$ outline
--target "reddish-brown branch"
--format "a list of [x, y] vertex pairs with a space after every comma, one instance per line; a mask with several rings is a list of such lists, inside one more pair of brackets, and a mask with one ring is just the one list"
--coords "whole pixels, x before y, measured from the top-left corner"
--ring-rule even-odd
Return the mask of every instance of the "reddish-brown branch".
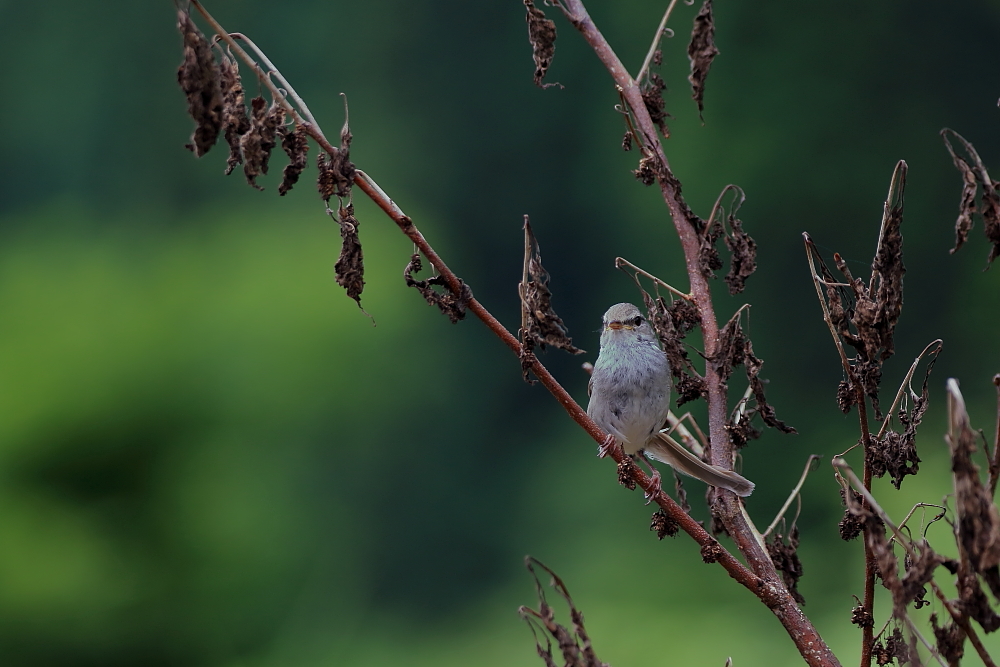
[[[828, 667], [840, 664], [791, 597], [742, 515], [737, 496], [719, 491], [716, 511], [750, 565], [750, 570], [719, 545], [716, 540], [640, 470], [635, 470], [634, 479], [672, 519], [702, 547], [711, 547], [714, 558], [736, 580], [758, 597], [781, 621], [809, 665]], [[698, 235], [684, 218], [679, 191], [671, 183], [661, 182], [661, 188], [683, 246], [692, 287], [692, 296], [701, 314], [706, 357], [711, 360], [718, 345], [718, 328], [708, 284], [698, 267]], [[654, 126], [644, 106], [639, 89], [577, 0], [563, 0], [563, 8], [594, 48], [621, 87], [643, 133], [666, 170], [668, 164]], [[375, 202], [415, 244], [456, 295], [461, 293], [461, 282], [429, 244], [413, 223], [367, 174], [358, 170], [354, 184]], [[732, 468], [732, 445], [724, 429], [727, 408], [725, 389], [710, 360], [708, 373], [709, 413], [712, 463], [728, 469]], [[237, 56], [255, 70], [276, 101], [288, 110], [295, 121], [329, 154], [337, 154], [338, 148], [331, 145], [317, 125], [302, 118], [251, 57], [242, 50], [222, 27], [195, 0], [194, 5]], [[532, 371], [574, 420], [598, 443], [604, 442], [606, 435], [538, 360], [532, 363]], [[522, 349], [517, 339], [473, 297], [467, 307], [517, 355]], [[619, 464], [626, 458], [623, 452], [613, 449], [612, 456]]]
[[[719, 331], [708, 282], [701, 270], [699, 258], [700, 242], [697, 233], [685, 216], [686, 208], [675, 180], [660, 177], [659, 181], [663, 198], [669, 210], [684, 253], [693, 299], [700, 313], [705, 357], [707, 361], [706, 374], [711, 463], [729, 470], [733, 464], [733, 445], [724, 427], [728, 410], [726, 390], [715, 359], [719, 341]], [[755, 574], [772, 586], [781, 589], [781, 603], [775, 606], [768, 605], [783, 624], [809, 665], [839, 665], [838, 661], [782, 584], [768, 556], [756, 538], [741, 511], [739, 498], [729, 492], [717, 491], [714, 510]], [[572, 24], [578, 29], [608, 70], [629, 107], [634, 121], [644, 136], [643, 144], [652, 151], [665, 172], [669, 174], [669, 164], [653, 122], [642, 99], [641, 90], [588, 14], [581, 0], [560, 0], [559, 5]]]

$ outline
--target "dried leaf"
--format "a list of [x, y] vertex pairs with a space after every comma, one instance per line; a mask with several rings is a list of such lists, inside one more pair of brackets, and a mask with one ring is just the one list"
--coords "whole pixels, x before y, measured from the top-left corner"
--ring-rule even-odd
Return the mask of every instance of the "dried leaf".
[[283, 128], [282, 137], [282, 148], [289, 157], [290, 162], [283, 170], [283, 179], [278, 188], [279, 195], [283, 196], [294, 186], [307, 163], [307, 154], [309, 147], [307, 136], [304, 126], [298, 126], [292, 131], [288, 131]]
[[535, 7], [532, 0], [523, 0], [527, 11], [526, 17], [529, 33], [529, 41], [532, 47], [534, 63], [536, 67], [534, 75], [534, 83], [538, 86], [544, 88], [557, 84], [542, 84], [543, 80], [554, 56], [556, 33], [555, 23], [547, 18], [542, 10]]
[[633, 135], [631, 131], [627, 130], [623, 136], [622, 145], [622, 149], [627, 152], [632, 150], [633, 139]]
[[844, 414], [848, 414], [853, 406], [858, 403], [857, 393], [854, 387], [849, 380], [843, 380], [838, 384], [837, 397], [837, 402], [840, 409]]
[[[437, 275], [424, 280], [417, 280], [412, 277], [412, 273], [419, 273], [422, 269], [422, 264], [419, 253], [414, 253], [404, 270], [404, 278], [406, 285], [417, 289], [429, 305], [437, 306], [441, 312], [446, 315], [453, 324], [464, 318], [467, 305], [472, 298], [472, 290], [460, 279], [460, 292], [457, 296], [450, 290], [443, 276]], [[443, 292], [434, 291], [434, 286], [441, 286], [445, 288]]]
[[327, 201], [335, 194], [341, 198], [349, 197], [357, 171], [356, 167], [350, 160], [350, 148], [353, 137], [349, 127], [349, 118], [346, 95], [344, 99], [345, 111], [345, 121], [340, 134], [340, 146], [334, 154], [330, 155], [321, 150], [317, 157], [317, 165], [319, 173], [317, 183], [318, 190], [322, 198]]
[[337, 219], [339, 223], [343, 242], [340, 255], [335, 265], [336, 279], [338, 284], [345, 288], [348, 296], [353, 299], [361, 306], [360, 296], [364, 288], [364, 270], [362, 248], [359, 240], [358, 231], [359, 224], [354, 215], [353, 203], [345, 207], [341, 206], [337, 212]]
[[932, 612], [930, 619], [938, 650], [949, 664], [958, 664], [964, 654], [964, 645], [966, 637], [964, 630], [952, 621], [940, 628], [937, 623], [937, 615]]
[[187, 11], [178, 10], [178, 28], [182, 35], [184, 60], [178, 69], [178, 81], [187, 98], [189, 114], [197, 125], [187, 146], [198, 158], [207, 153], [217, 140], [223, 121], [223, 101], [219, 67], [216, 63], [209, 43], [191, 19]]
[[528, 281], [520, 283], [521, 300], [526, 327], [522, 332], [522, 339], [532, 339], [534, 345], [543, 350], [548, 345], [564, 350], [572, 354], [580, 354], [584, 351], [574, 346], [568, 332], [566, 325], [553, 309], [551, 303], [552, 294], [548, 287], [549, 275], [542, 264], [539, 244], [534, 236], [527, 216], [525, 216], [524, 228], [525, 234], [525, 262]]
[[724, 277], [731, 295], [735, 295], [744, 291], [746, 279], [756, 270], [756, 243], [750, 236], [743, 231], [741, 221], [735, 218], [735, 210], [729, 216], [730, 234], [725, 237], [725, 243], [731, 254], [730, 272]]
[[702, 118], [705, 83], [712, 61], [719, 52], [714, 43], [714, 22], [712, 12], [712, 0], [705, 0], [695, 19], [688, 51], [691, 68], [689, 78], [692, 88], [692, 98], [698, 103], [699, 115]]
[[243, 162], [240, 139], [250, 128], [250, 121], [245, 103], [245, 96], [240, 76], [238, 64], [233, 58], [223, 57], [220, 67], [221, 75], [221, 85], [223, 93], [223, 111], [222, 115], [225, 140], [229, 146], [230, 152], [227, 162], [226, 175], [231, 174], [235, 167]]
[[638, 168], [632, 172], [636, 178], [644, 185], [649, 186], [656, 182], [658, 160], [652, 156], [645, 156], [640, 159]]
[[896, 659], [898, 665], [903, 665], [911, 661], [911, 653], [910, 648], [903, 636], [902, 631], [898, 628], [894, 628], [892, 635], [885, 641], [885, 649], [887, 654]]
[[285, 110], [279, 105], [273, 102], [269, 107], [262, 95], [251, 99], [251, 110], [250, 129], [241, 137], [240, 141], [244, 162], [244, 173], [248, 184], [258, 190], [265, 189], [256, 183], [256, 176], [268, 173], [268, 164], [271, 152], [277, 144], [276, 137], [278, 128], [284, 124]]
[[659, 129], [664, 136], [669, 138], [669, 129], [666, 123], [666, 119], [669, 115], [665, 109], [665, 102], [663, 95], [666, 85], [660, 74], [654, 72], [649, 74], [648, 83], [643, 84], [641, 91], [641, 96], [652, 121]]
[[[523, 606], [519, 609], [521, 616], [528, 622], [534, 634], [535, 623], [555, 640], [559, 647], [567, 667], [610, 667], [598, 659], [593, 649], [591, 641], [585, 628], [583, 614], [578, 610], [562, 580], [549, 568], [533, 557], [528, 556], [525, 560], [525, 565], [534, 578], [539, 607], [537, 611]], [[544, 589], [535, 570], [536, 566], [542, 569], [551, 577], [550, 584], [569, 606], [572, 630], [556, 622], [554, 611], [546, 601]], [[546, 636], [547, 649], [542, 649], [536, 635], [536, 650], [548, 667], [555, 665], [551, 652], [551, 644]]]
[[771, 542], [766, 542], [767, 550], [775, 567], [781, 574], [786, 587], [794, 599], [800, 604], [805, 604], [805, 599], [797, 589], [797, 584], [803, 573], [803, 566], [797, 554], [797, 548], [799, 544], [798, 527], [793, 527], [789, 533], [787, 545], [784, 537], [776, 531]]
[[975, 201], [978, 191], [976, 175], [966, 161], [956, 155], [953, 162], [962, 175], [963, 185], [960, 202], [960, 210], [955, 225], [956, 240], [955, 245], [949, 252], [954, 255], [966, 241], [973, 224], [973, 215], [976, 210]]
[[949, 431], [946, 436], [951, 452], [953, 479], [955, 494], [958, 538], [961, 543], [963, 559], [974, 573], [982, 574], [996, 596], [1000, 596], [1000, 579], [997, 575], [997, 569], [1000, 564], [1000, 517], [991, 494], [981, 481], [979, 475], [979, 467], [972, 461], [972, 455], [976, 450], [976, 433], [971, 428], [963, 397], [954, 378], [947, 381], [948, 397]]
[[[1000, 182], [991, 179], [978, 153], [972, 144], [959, 134], [945, 127], [940, 133], [951, 156], [963, 179], [963, 186], [959, 217], [956, 222], [956, 245], [952, 252], [956, 251], [963, 243], [972, 224], [972, 216], [977, 184], [982, 187], [981, 204], [978, 210], [983, 219], [985, 235], [992, 246], [988, 259], [987, 269], [1000, 254]], [[957, 154], [949, 139], [949, 134], [959, 141], [971, 161], [966, 161]], [[970, 172], [976, 182], [970, 182]]]

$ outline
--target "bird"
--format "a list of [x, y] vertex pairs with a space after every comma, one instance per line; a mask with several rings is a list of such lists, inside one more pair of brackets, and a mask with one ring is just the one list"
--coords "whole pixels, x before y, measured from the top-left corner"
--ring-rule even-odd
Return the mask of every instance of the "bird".
[[[588, 387], [589, 401], [587, 413], [609, 436], [599, 448], [598, 455], [604, 458], [614, 446], [620, 446], [627, 455], [653, 459], [671, 465], [676, 471], [745, 497], [751, 494], [755, 485], [737, 473], [708, 464], [661, 432], [668, 415], [671, 386], [671, 371], [669, 362], [650, 323], [633, 303], [619, 303], [610, 307], [603, 317], [599, 352]], [[660, 476], [652, 464], [654, 488], [659, 488]]]

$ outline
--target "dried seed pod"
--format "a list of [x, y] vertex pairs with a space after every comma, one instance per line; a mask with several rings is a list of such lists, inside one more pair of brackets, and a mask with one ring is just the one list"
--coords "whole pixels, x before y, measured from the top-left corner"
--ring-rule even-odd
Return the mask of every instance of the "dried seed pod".
[[699, 115], [702, 119], [704, 90], [707, 75], [713, 60], [720, 53], [714, 42], [714, 21], [712, 11], [712, 0], [705, 0], [695, 19], [688, 50], [689, 59], [691, 64], [691, 71], [689, 78], [692, 88], [692, 98], [698, 103]]
[[291, 132], [282, 126], [282, 148], [289, 157], [290, 163], [283, 169], [282, 182], [278, 188], [279, 195], [283, 196], [294, 186], [307, 163], [307, 154], [309, 147], [307, 135], [303, 126], [298, 126]]
[[[992, 246], [988, 259], [987, 268], [1000, 254], [1000, 182], [992, 180], [974, 146], [960, 135], [949, 128], [943, 128], [940, 133], [956, 167], [962, 175], [963, 183], [959, 217], [956, 221], [956, 245], [951, 252], [955, 252], [963, 244], [972, 225], [972, 214], [976, 210], [974, 204], [978, 186], [982, 188], [981, 203], [978, 211], [983, 219], [985, 235]], [[950, 134], [963, 146], [969, 158], [969, 162], [958, 156], [949, 139]]]
[[538, 86], [544, 88], [557, 84], [542, 84], [543, 80], [554, 56], [556, 33], [555, 23], [546, 17], [542, 10], [534, 6], [533, 0], [523, 0], [527, 11], [526, 17], [529, 33], [529, 41], [532, 47], [533, 59], [535, 64], [534, 83]]
[[629, 457], [625, 457], [617, 466], [618, 482], [628, 490], [635, 490], [637, 485], [635, 478], [636, 466]]
[[657, 536], [660, 540], [667, 536], [673, 537], [679, 532], [679, 523], [675, 520], [665, 513], [663, 509], [659, 509], [653, 514], [651, 519], [650, 530], [655, 532]]
[[182, 35], [184, 59], [178, 70], [178, 81], [187, 98], [188, 104], [188, 112], [196, 124], [190, 143], [185, 146], [199, 157], [207, 153], [217, 140], [223, 121], [223, 98], [220, 83], [220, 72], [213, 55], [209, 43], [191, 19], [187, 11], [178, 10], [178, 28]]

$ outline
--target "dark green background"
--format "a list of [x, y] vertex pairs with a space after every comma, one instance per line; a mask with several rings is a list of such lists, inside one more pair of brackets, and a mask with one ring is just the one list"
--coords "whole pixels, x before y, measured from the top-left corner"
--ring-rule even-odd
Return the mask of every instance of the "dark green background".
[[[181, 55], [170, 2], [0, 3], [0, 52], [5, 74], [0, 199], [0, 660], [6, 665], [540, 665], [516, 607], [534, 601], [520, 558], [533, 553], [562, 574], [585, 613], [599, 656], [617, 666], [663, 664], [797, 665], [798, 656], [774, 617], [716, 566], [703, 565], [690, 539], [656, 541], [639, 495], [616, 486], [613, 465], [593, 457], [595, 447], [542, 388], [523, 385], [515, 358], [474, 318], [453, 327], [401, 281], [411, 245], [363, 196], [356, 199], [367, 263], [365, 306], [379, 324], [374, 329], [332, 279], [340, 238], [311, 185], [313, 168], [286, 198], [276, 197], [279, 156], [261, 194], [223, 173], [225, 151], [218, 147], [198, 162], [182, 148], [192, 127], [174, 76]], [[990, 377], [1000, 370], [998, 268], [982, 274], [987, 250], [978, 222], [966, 249], [949, 257], [961, 182], [936, 132], [949, 125], [975, 144], [989, 167], [1000, 157], [998, 2], [721, 2], [716, 6], [720, 54], [710, 72], [703, 127], [687, 89], [686, 39], [696, 8], [678, 4], [663, 55], [672, 137], [665, 146], [691, 206], [705, 216], [722, 186], [737, 182], [749, 196], [741, 216], [759, 245], [759, 270], [739, 299], [718, 290], [720, 317], [752, 302], [749, 330], [779, 416], [799, 429], [797, 437], [768, 433], [744, 452], [744, 473], [759, 484], [747, 507], [761, 529], [769, 523], [811, 453], [831, 457], [857, 439], [856, 417], [841, 415], [832, 399], [841, 371], [808, 279], [800, 234], [808, 229], [828, 255], [840, 250], [858, 275], [868, 270], [891, 170], [899, 158], [909, 162], [905, 223], [906, 300], [884, 393], [890, 396], [916, 352], [936, 336], [945, 340], [919, 445], [923, 472], [896, 492], [882, 479], [875, 492], [897, 519], [916, 501], [939, 502], [950, 486], [942, 439], [945, 377], [961, 378], [975, 423], [991, 437], [996, 411]], [[586, 398], [581, 361], [596, 358], [598, 319], [608, 304], [637, 297], [612, 260], [621, 254], [679, 286], [687, 284], [678, 246], [661, 197], [632, 178], [637, 154], [619, 150], [623, 126], [610, 78], [581, 38], [552, 8], [560, 34], [550, 78], [566, 88], [536, 89], [521, 2], [264, 2], [217, 0], [208, 7], [228, 29], [251, 35], [302, 94], [330, 136], [342, 123], [341, 91], [350, 97], [354, 160], [383, 186], [487, 307], [511, 328], [517, 327], [522, 214], [530, 214], [549, 269], [557, 308], [587, 355], [543, 357], [578, 401]], [[858, 631], [847, 622], [862, 570], [859, 544], [839, 541], [837, 489], [826, 461], [805, 486], [801, 519], [805, 608], [846, 664], [857, 660]], [[667, 2], [591, 2], [590, 13], [634, 73]], [[929, 534], [936, 549], [948, 552], [948, 528], [938, 523]], [[703, 487], [687, 485], [697, 506]]]

